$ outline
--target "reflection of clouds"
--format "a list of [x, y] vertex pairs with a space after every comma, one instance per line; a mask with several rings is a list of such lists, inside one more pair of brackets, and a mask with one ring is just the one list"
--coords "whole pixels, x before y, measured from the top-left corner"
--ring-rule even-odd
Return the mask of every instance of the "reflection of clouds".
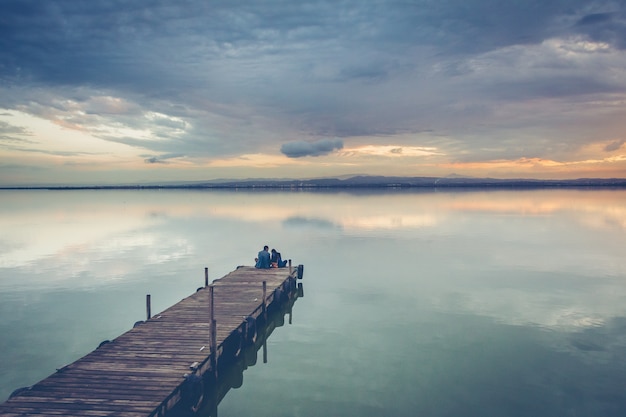
[[481, 212], [498, 214], [533, 215], [554, 215], [558, 213], [570, 212], [578, 216], [580, 222], [594, 229], [601, 229], [617, 227], [626, 230], [626, 206], [623, 202], [626, 198], [624, 191], [606, 190], [592, 190], [587, 191], [559, 189], [555, 190], [507, 191], [495, 191], [460, 194], [468, 198], [458, 198], [441, 208], [445, 209], [464, 212]]
[[0, 254], [0, 267], [23, 267], [38, 259], [58, 257], [62, 258], [71, 254], [99, 245], [103, 245], [103, 250], [110, 251], [114, 249], [111, 245], [116, 245], [118, 250], [138, 244], [137, 237], [123, 239], [116, 236], [134, 229], [146, 228], [152, 223], [146, 216], [119, 216], [115, 213], [99, 212], [84, 212], [74, 210], [63, 215], [56, 214], [51, 216], [41, 213], [15, 213], [9, 216], [5, 215], [0, 219], [0, 227], [3, 231], [3, 239], [10, 242], [10, 249]]
[[622, 191], [599, 190], [587, 191], [557, 189], [557, 190], [505, 191], [501, 190], [427, 193], [386, 192], [368, 195], [351, 195], [344, 193], [279, 193], [259, 194], [247, 193], [243, 195], [229, 194], [216, 194], [212, 200], [210, 214], [215, 216], [253, 222], [263, 221], [284, 222], [288, 219], [316, 219], [322, 227], [322, 221], [345, 230], [379, 230], [430, 227], [440, 224], [452, 215], [478, 212], [488, 214], [538, 216], [565, 214], [574, 215], [582, 223], [592, 228], [619, 227], [626, 230], [626, 194]]
[[[442, 223], [451, 216], [466, 213], [536, 216], [565, 214], [576, 216], [581, 223], [593, 228], [619, 227], [626, 229], [626, 196], [624, 191], [599, 190], [587, 191], [557, 189], [553, 190], [509, 191], [504, 190], [449, 192], [383, 192], [368, 194], [285, 192], [249, 192], [193, 191], [183, 190], [169, 191], [113, 192], [100, 194], [124, 198], [123, 212], [120, 213], [120, 202], [114, 199], [89, 206], [88, 201], [79, 201], [78, 211], [92, 211], [107, 221], [116, 221], [128, 216], [136, 218], [149, 217], [154, 221], [165, 221], [169, 218], [222, 218], [248, 222], [267, 222], [284, 223], [299, 219], [315, 220], [321, 228], [324, 222], [346, 230], [355, 229], [393, 229], [431, 227]], [[43, 210], [30, 210], [36, 215], [43, 216]]]
[[[0, 282], [0, 287], [11, 288], [34, 286], [40, 290], [47, 287], [61, 287], [68, 283], [73, 287], [94, 287], [122, 280], [134, 275], [145, 268], [178, 260], [195, 255], [194, 245], [182, 238], [163, 237], [160, 233], [132, 230], [132, 235], [124, 235], [124, 231], [113, 231], [108, 235], [102, 235], [102, 239], [83, 244], [69, 245], [65, 247], [59, 247], [55, 253], [37, 258], [28, 259], [28, 264], [15, 266], [16, 273], [22, 274], [21, 279]], [[139, 266], [136, 260], [141, 260]], [[114, 235], [118, 232], [122, 235]]]
[[[551, 331], [574, 332], [605, 325], [611, 318], [626, 315], [626, 262], [621, 249], [626, 242], [623, 232], [605, 229], [589, 231], [573, 216], [556, 216], [534, 219], [523, 216], [489, 217], [488, 221], [478, 223], [480, 227], [486, 226], [487, 232], [475, 238], [471, 233], [464, 236], [482, 216], [463, 216], [467, 222], [455, 222], [452, 239], [447, 239], [442, 224], [425, 242], [413, 241], [414, 249], [406, 253], [417, 253], [417, 269], [401, 273], [403, 266], [394, 266], [394, 279], [402, 282], [401, 289], [408, 290], [417, 297], [427, 293], [428, 300], [436, 309], [488, 317], [508, 325], [531, 326]], [[404, 253], [400, 260], [408, 259]]]
[[[2, 193], [8, 203], [0, 209], [0, 230], [2, 230], [0, 258], [0, 269], [15, 270], [14, 274], [23, 274], [22, 279], [0, 282], [4, 286], [29, 285], [29, 281], [35, 282], [38, 288], [49, 285], [54, 286], [71, 281], [80, 285], [91, 286], [120, 279], [136, 271], [138, 266], [132, 259], [144, 259], [147, 264], [159, 264], [183, 258], [194, 252], [194, 247], [189, 240], [169, 235], [164, 238], [156, 226], [166, 224], [171, 213], [184, 218], [190, 210], [177, 203], [171, 211], [167, 208], [167, 198], [158, 197], [158, 203], [150, 201], [154, 194], [93, 192], [54, 193], [24, 192], [23, 193]], [[162, 201], [166, 207], [161, 209]]]
[[288, 227], [307, 227], [319, 229], [335, 229], [340, 227], [327, 220], [316, 218], [309, 218], [296, 216], [294, 217], [289, 217], [283, 221], [283, 226]]
[[[186, 239], [160, 239], [154, 226], [167, 225], [178, 218], [188, 222], [230, 219], [237, 222], [281, 225], [285, 228], [304, 227], [348, 233], [359, 231], [409, 231], [428, 227], [436, 233], [448, 233], [452, 236], [459, 220], [464, 221], [473, 213], [500, 214], [528, 217], [543, 216], [576, 221], [589, 229], [600, 231], [626, 229], [626, 197], [624, 191], [597, 190], [591, 191], [565, 190], [434, 192], [385, 192], [368, 194], [284, 192], [226, 192], [177, 190], [167, 191], [23, 192], [2, 192], [3, 204], [0, 208], [0, 228], [3, 232], [1, 237], [0, 268], [25, 268], [37, 261], [66, 263], [68, 274], [76, 275], [88, 268], [82, 261], [97, 262], [99, 252], [102, 257], [145, 249], [144, 259], [155, 264], [187, 256], [195, 250]], [[503, 218], [496, 224], [492, 215], [484, 224], [474, 222], [478, 234], [484, 225], [496, 226], [510, 239], [490, 254], [490, 261], [509, 268], [528, 267], [523, 260], [532, 259], [534, 269], [547, 271], [559, 268], [568, 262], [583, 271], [614, 276], [623, 272], [623, 265], [615, 263], [615, 249], [606, 253], [587, 252], [589, 242], [570, 246], [567, 252], [560, 248], [563, 239], [578, 239], [579, 235], [566, 236], [567, 230], [554, 237], [543, 234], [541, 228], [523, 230], [522, 241], [532, 232], [539, 238], [532, 246], [508, 245], [516, 241], [518, 229]], [[107, 271], [111, 276], [119, 275], [127, 269], [120, 260], [116, 270]], [[545, 257], [536, 255], [536, 245], [543, 245]], [[616, 249], [622, 242], [621, 238], [613, 232]]]
[[355, 216], [342, 219], [342, 223], [346, 229], [369, 230], [376, 229], [380, 230], [427, 227], [434, 226], [439, 222], [436, 216], [427, 214], [419, 215], [411, 215], [407, 214], [401, 215], [386, 215], [382, 214], [380, 215], [361, 217]]
[[571, 288], [549, 289], [540, 287], [526, 290], [516, 288], [498, 289], [477, 285], [477, 288], [463, 288], [462, 297], [457, 292], [457, 288], [448, 288], [435, 303], [446, 309], [471, 312], [473, 314], [490, 317], [505, 324], [525, 326], [529, 325], [552, 331], [575, 332], [604, 326], [614, 317], [626, 314], [621, 301], [626, 295], [626, 290], [610, 279], [605, 283], [596, 282], [582, 286], [572, 283]]
[[[152, 250], [147, 258], [148, 263], [155, 264], [160, 264], [177, 260], [193, 255], [195, 251], [194, 245], [188, 240], [183, 238], [178, 238], [174, 239], [168, 238], [166, 243], [163, 242], [151, 245]], [[161, 249], [157, 251], [152, 249]]]
[[626, 317], [622, 316], [617, 316], [609, 318], [601, 324], [590, 326], [586, 326], [576, 329], [570, 329], [565, 338], [561, 339], [556, 339], [553, 347], [558, 350], [566, 352], [571, 355], [586, 363], [605, 363], [614, 366], [617, 357], [620, 362], [626, 347]]
[[[322, 229], [333, 228], [340, 228], [344, 231], [415, 228], [433, 226], [440, 222], [441, 212], [434, 211], [429, 207], [428, 198], [438, 199], [436, 195], [393, 195], [385, 194], [357, 196], [340, 193], [323, 194], [315, 193], [281, 193], [270, 196], [260, 195], [256, 204], [251, 205], [249, 201], [240, 204], [236, 201], [224, 201], [224, 205], [212, 205], [211, 214], [215, 216], [253, 222], [278, 222], [287, 225], [314, 227]], [[269, 204], [268, 199], [274, 201]]]
[[434, 216], [424, 215], [389, 216], [380, 214], [382, 215], [362, 216], [349, 216], [338, 219], [334, 219], [337, 223], [331, 221], [327, 219], [320, 218], [298, 217], [300, 216], [290, 217], [283, 221], [283, 225], [287, 227], [307, 227], [319, 229], [340, 229], [345, 231], [356, 230], [379, 230], [409, 228], [416, 228], [433, 226], [438, 222]]
[[594, 229], [603, 229], [612, 230], [616, 228], [626, 230], [626, 208], [622, 205], [614, 205], [602, 206], [600, 202], [597, 206], [587, 207], [587, 215], [582, 218], [581, 222], [588, 227]]

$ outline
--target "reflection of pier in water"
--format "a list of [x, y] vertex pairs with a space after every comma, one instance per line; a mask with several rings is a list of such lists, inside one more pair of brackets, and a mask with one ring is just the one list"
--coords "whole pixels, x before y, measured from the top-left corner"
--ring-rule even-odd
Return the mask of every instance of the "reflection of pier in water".
[[[296, 299], [303, 296], [303, 283], [299, 283], [294, 297], [289, 299], [286, 303], [276, 308], [269, 308], [267, 322], [257, 321], [257, 335], [255, 341], [239, 351], [237, 355], [226, 358], [218, 362], [216, 377], [205, 380], [202, 384], [202, 390], [192, 390], [186, 394], [180, 408], [173, 410], [171, 416], [182, 417], [190, 416], [201, 417], [218, 417], [217, 409], [218, 405], [230, 390], [240, 388], [243, 384], [243, 374], [246, 369], [257, 364], [259, 350], [262, 350], [262, 362], [267, 364], [267, 339], [277, 327], [282, 327], [285, 323], [285, 316], [288, 316], [288, 324], [292, 324], [292, 309]], [[192, 412], [192, 408], [198, 408], [197, 412]]]
[[302, 285], [296, 281], [303, 276], [303, 265], [293, 269], [290, 262], [289, 268], [258, 269], [253, 267], [241, 267], [208, 285], [208, 274], [205, 269], [205, 287], [155, 316], [151, 316], [148, 296], [146, 321], [137, 322], [134, 328], [111, 341], [105, 341], [95, 350], [32, 386], [16, 390], [5, 403], [0, 404], [0, 416], [41, 416], [60, 415], [83, 416], [187, 416], [200, 409], [215, 415], [217, 405], [230, 388], [241, 385], [243, 369], [255, 363], [257, 352], [274, 329], [283, 324], [285, 313], [291, 318], [291, 308], [302, 292]]

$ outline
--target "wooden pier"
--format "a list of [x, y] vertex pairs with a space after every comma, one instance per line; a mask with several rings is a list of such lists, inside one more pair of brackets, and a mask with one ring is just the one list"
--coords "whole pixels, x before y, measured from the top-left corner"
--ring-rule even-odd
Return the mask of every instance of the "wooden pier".
[[206, 408], [207, 394], [219, 381], [220, 373], [228, 364], [238, 361], [251, 346], [255, 355], [262, 329], [268, 327], [268, 316], [293, 303], [298, 296], [297, 280], [302, 278], [303, 269], [302, 265], [294, 268], [257, 269], [253, 267], [241, 267], [208, 285], [208, 276], [204, 286], [180, 302], [143, 322], [138, 322], [132, 329], [113, 340], [103, 342], [97, 349], [32, 386], [18, 390], [4, 403], [0, 405], [0, 416], [156, 416], [187, 415], [201, 407]]

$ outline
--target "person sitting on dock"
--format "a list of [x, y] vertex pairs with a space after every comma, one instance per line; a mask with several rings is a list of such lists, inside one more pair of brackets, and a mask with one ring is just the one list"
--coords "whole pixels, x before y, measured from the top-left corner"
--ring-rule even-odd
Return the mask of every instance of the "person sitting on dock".
[[282, 268], [286, 266], [287, 263], [286, 259], [284, 262], [282, 259], [280, 252], [276, 251], [276, 249], [272, 249], [271, 252], [272, 253], [271, 258], [271, 263], [273, 267]]
[[255, 267], [257, 268], [268, 269], [271, 267], [270, 258], [269, 248], [266, 244], [266, 246], [264, 246], [263, 250], [259, 252], [256, 261]]

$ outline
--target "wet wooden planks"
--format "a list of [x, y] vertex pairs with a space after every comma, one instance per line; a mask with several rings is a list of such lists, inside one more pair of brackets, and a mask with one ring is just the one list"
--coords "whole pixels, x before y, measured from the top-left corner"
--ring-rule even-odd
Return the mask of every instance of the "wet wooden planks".
[[55, 373], [0, 405], [0, 416], [122, 416], [148, 416], [166, 412], [178, 402], [185, 374], [189, 373], [193, 363], [200, 373], [210, 369], [211, 325], [210, 293], [213, 292], [217, 355], [224, 349], [223, 342], [243, 326], [248, 316], [257, 317], [264, 312], [263, 283], [266, 282], [265, 305], [271, 303], [277, 291], [295, 287], [297, 269], [286, 268], [262, 270], [251, 267], [240, 267], [223, 277], [216, 280], [208, 287], [202, 288], [192, 295], [95, 350], [77, 361], [60, 369]]

